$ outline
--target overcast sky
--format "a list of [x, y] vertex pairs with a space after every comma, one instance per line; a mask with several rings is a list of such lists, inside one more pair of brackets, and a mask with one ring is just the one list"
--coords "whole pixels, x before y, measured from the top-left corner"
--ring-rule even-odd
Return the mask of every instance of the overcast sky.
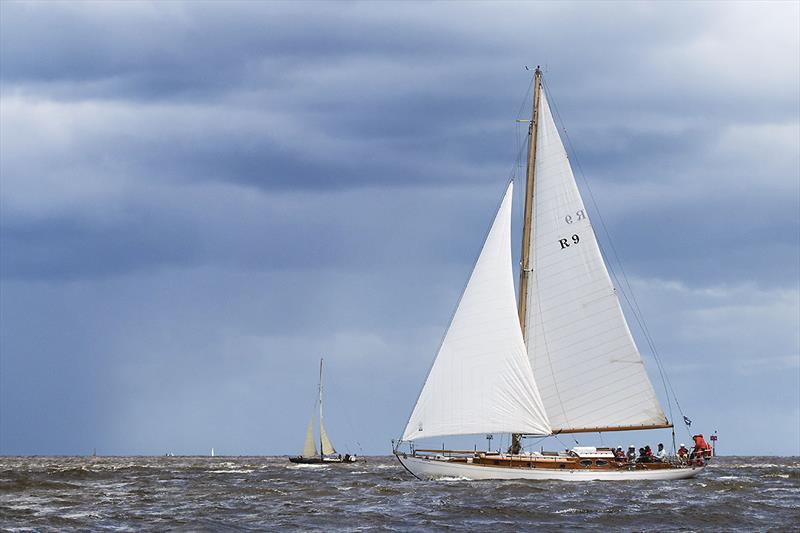
[[[343, 450], [383, 455], [403, 428], [515, 162], [531, 73], [523, 67], [539, 64], [572, 145], [569, 153], [597, 228], [598, 215], [579, 172], [588, 180], [683, 409], [699, 432], [719, 431], [722, 454], [800, 454], [800, 8], [797, 2], [666, 3], [427, 3], [1, 2], [0, 21], [0, 454], [132, 454], [195, 453], [254, 454], [299, 453], [313, 405], [319, 356], [327, 360], [327, 423], [333, 442]], [[652, 356], [632, 323], [654, 385], [663, 394]]]

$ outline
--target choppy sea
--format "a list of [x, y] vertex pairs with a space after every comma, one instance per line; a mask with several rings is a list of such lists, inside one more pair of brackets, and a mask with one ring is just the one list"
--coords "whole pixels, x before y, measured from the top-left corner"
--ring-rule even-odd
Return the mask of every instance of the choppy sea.
[[372, 457], [352, 465], [292, 465], [283, 457], [0, 457], [0, 529], [11, 531], [238, 531], [242, 530], [361, 531], [739, 531], [797, 531], [800, 526], [800, 458], [752, 457], [720, 457], [696, 479], [666, 482], [510, 482], [447, 480], [428, 483], [414, 479], [391, 457]]

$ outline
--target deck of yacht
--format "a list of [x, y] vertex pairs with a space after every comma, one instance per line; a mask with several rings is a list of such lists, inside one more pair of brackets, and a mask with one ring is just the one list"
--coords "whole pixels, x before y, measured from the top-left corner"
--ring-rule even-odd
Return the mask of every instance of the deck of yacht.
[[590, 452], [582, 453], [573, 451], [565, 452], [539, 452], [515, 454], [469, 450], [425, 449], [417, 449], [411, 455], [416, 458], [442, 462], [470, 464], [488, 467], [531, 469], [596, 470], [661, 470], [685, 467], [681, 463], [665, 462], [634, 462], [620, 461], [614, 458], [613, 450], [598, 448]]

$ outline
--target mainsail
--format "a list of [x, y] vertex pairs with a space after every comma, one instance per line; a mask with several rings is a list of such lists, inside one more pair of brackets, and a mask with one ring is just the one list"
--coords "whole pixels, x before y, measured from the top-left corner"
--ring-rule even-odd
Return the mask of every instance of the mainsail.
[[645, 427], [664, 427], [667, 423], [621, 309], [617, 295], [610, 279], [544, 92], [538, 90], [541, 94], [536, 138], [532, 232], [530, 242], [530, 271], [528, 277], [524, 335], [533, 372], [553, 432], [605, 430]]
[[509, 184], [500, 207], [404, 432], [402, 438], [407, 441], [426, 437], [499, 432], [520, 432], [545, 435], [550, 433], [550, 426], [538, 392], [526, 351], [516, 309], [510, 242], [511, 224], [511, 205], [513, 184]]
[[322, 453], [324, 455], [329, 455], [337, 453], [332, 444], [326, 432], [321, 418], [320, 420], [320, 437]]

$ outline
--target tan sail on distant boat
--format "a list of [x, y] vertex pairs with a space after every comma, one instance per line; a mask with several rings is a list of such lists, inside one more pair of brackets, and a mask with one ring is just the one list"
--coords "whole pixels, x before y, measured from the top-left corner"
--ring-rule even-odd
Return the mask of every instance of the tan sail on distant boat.
[[317, 451], [313, 423], [314, 415], [312, 415], [308, 422], [302, 455], [298, 456], [293, 456], [289, 458], [290, 462], [301, 464], [327, 464], [348, 463], [355, 462], [357, 459], [355, 455], [346, 454], [343, 456], [337, 452], [330, 440], [325, 429], [323, 421], [323, 358], [320, 359], [318, 396], [319, 438], [319, 452]]
[[[515, 297], [511, 251], [511, 212], [513, 181], [509, 183], [493, 223], [414, 408], [394, 452], [404, 467], [417, 478], [460, 477], [470, 479], [637, 480], [679, 479], [693, 477], [702, 471], [711, 450], [700, 449], [690, 461], [668, 456], [652, 460], [627, 457], [619, 450], [584, 446], [558, 452], [523, 452], [520, 440], [527, 436], [672, 428], [655, 393], [618, 300], [542, 86], [541, 72], [537, 67], [534, 77], [534, 102], [529, 132], [519, 299]], [[419, 438], [485, 434], [510, 433], [512, 445], [507, 453], [475, 450], [415, 449]]]

